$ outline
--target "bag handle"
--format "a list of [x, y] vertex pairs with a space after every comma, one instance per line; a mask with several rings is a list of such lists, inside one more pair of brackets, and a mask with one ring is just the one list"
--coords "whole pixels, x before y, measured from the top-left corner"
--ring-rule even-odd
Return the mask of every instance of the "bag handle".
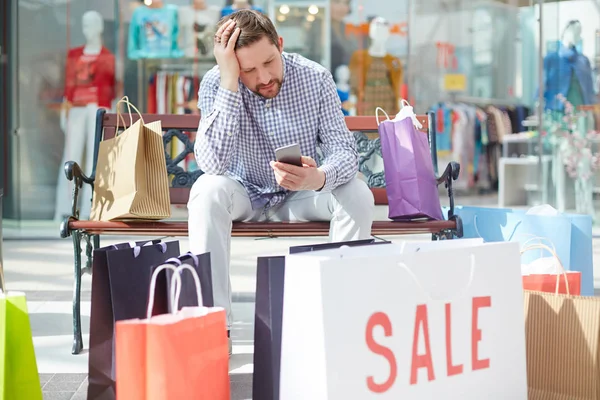
[[[523, 243], [522, 246], [524, 248], [528, 247], [530, 244], [530, 242], [537, 240], [540, 242], [536, 244], [545, 244], [552, 248], [553, 251], [556, 252], [556, 249], [553, 242], [548, 238], [546, 237], [538, 236], [531, 234], [523, 233], [522, 236], [530, 236], [530, 238]], [[545, 241], [546, 243], [543, 242]]]
[[195, 269], [186, 264], [183, 264], [176, 268], [176, 272], [173, 276], [171, 280], [171, 296], [173, 307], [173, 313], [176, 313], [179, 309], [180, 292], [181, 282], [181, 278], [180, 276], [183, 270], [189, 270], [194, 280], [196, 289], [198, 307], [203, 307], [202, 292], [199, 278], [197, 273]]
[[[485, 240], [479, 231], [478, 226], [478, 216], [476, 213], [473, 218], [473, 222], [474, 228], [478, 237]], [[506, 241], [512, 241], [512, 239], [515, 233], [522, 222], [522, 220], [516, 224], [512, 232]]]
[[[188, 256], [194, 261], [194, 265], [197, 269], [199, 266], [199, 259], [195, 254], [190, 251], [179, 257], [173, 257], [166, 260], [165, 263], [176, 265], [179, 267], [183, 265], [181, 258]], [[181, 283], [179, 279], [175, 281], [176, 286], [172, 286], [172, 288], [175, 287], [175, 296], [179, 297], [181, 289]], [[172, 297], [174, 302], [175, 297]]]
[[406, 99], [402, 99], [401, 104], [402, 108], [399, 111], [394, 119], [394, 121], [403, 119], [407, 117], [412, 120], [414, 126], [418, 129], [422, 129], [422, 123], [418, 120], [413, 108], [410, 104]]
[[567, 273], [560, 259], [554, 250], [545, 244], [540, 243], [538, 244], [529, 245], [521, 250], [521, 254], [531, 250], [538, 249], [546, 250], [554, 257], [557, 262], [557, 264], [562, 272], [556, 274], [557, 278], [556, 277], [555, 295], [558, 295], [560, 276], [564, 276], [567, 295], [570, 296], [570, 292]]
[[[150, 286], [150, 290], [146, 318], [149, 320], [152, 316], [152, 311], [154, 304], [155, 299], [156, 281], [158, 274], [162, 271], [166, 269], [170, 269], [174, 271], [174, 276], [177, 275], [177, 279], [180, 279], [178, 275], [178, 269], [171, 264], [163, 264], [156, 268], [153, 273], [151, 279]], [[172, 295], [170, 300], [173, 300], [173, 295], [174, 289], [172, 286], [171, 291]]]
[[[419, 280], [412, 270], [403, 262], [399, 262], [398, 266], [402, 267], [409, 275], [425, 295], [429, 301], [447, 301], [451, 299], [438, 298], [434, 299], [425, 289], [421, 284]], [[462, 290], [463, 293], [461, 293], [454, 298], [459, 298], [463, 296], [471, 286], [474, 279], [475, 269], [475, 258], [474, 254], [470, 254], [470, 269], [469, 280], [466, 286]]]
[[379, 116], [379, 111], [383, 112], [387, 118], [389, 120], [390, 120], [389, 115], [380, 107], [376, 107], [375, 114], [378, 127], [380, 125]]
[[[162, 253], [166, 253], [167, 247], [166, 243], [162, 242], [149, 241], [142, 245], [143, 246], [138, 246], [135, 241], [129, 241], [128, 243], [130, 247], [130, 248], [134, 250], [134, 258], [137, 258], [141, 252], [141, 247], [145, 247], [149, 246], [158, 245], [160, 248]], [[119, 249], [117, 245], [113, 244], [112, 246], [115, 250]]]
[[126, 125], [119, 106], [122, 103], [127, 105], [130, 121], [130, 127], [133, 123], [131, 108], [139, 115], [141, 122], [145, 125], [142, 114], [135, 105], [130, 102], [128, 96], [124, 96], [116, 103], [117, 118], [117, 122], [115, 131], [115, 135], [118, 135], [119, 123], [119, 117], [123, 125], [124, 129]]

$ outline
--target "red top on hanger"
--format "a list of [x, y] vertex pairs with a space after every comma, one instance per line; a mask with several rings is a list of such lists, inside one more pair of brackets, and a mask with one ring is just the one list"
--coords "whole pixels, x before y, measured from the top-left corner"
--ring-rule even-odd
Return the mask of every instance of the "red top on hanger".
[[88, 104], [96, 103], [100, 107], [111, 108], [111, 103], [115, 96], [115, 56], [107, 49], [103, 46], [99, 54], [93, 55], [87, 55], [83, 53], [84, 46], [69, 50], [67, 57], [65, 80], [65, 98], [74, 106], [84, 106]]

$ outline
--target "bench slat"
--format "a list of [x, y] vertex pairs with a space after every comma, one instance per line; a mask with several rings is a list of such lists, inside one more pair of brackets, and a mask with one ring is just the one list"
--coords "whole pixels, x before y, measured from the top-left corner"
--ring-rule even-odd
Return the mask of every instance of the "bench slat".
[[[161, 121], [163, 128], [174, 129], [179, 129], [187, 131], [197, 131], [200, 120], [200, 115], [185, 115], [183, 119], [181, 115], [159, 114], [142, 114], [144, 122], [148, 123], [156, 121]], [[377, 121], [375, 116], [355, 116], [353, 117], [345, 117], [346, 125], [350, 131], [378, 131]], [[114, 133], [117, 122], [117, 115], [112, 113], [108, 113], [104, 115], [103, 123], [105, 140], [114, 137]], [[418, 115], [417, 118], [422, 125], [421, 131], [427, 134], [428, 128], [428, 119], [426, 115]], [[139, 115], [136, 114], [131, 116], [134, 123], [139, 119]], [[125, 123], [129, 126], [130, 124], [129, 116], [124, 116]], [[121, 121], [118, 125], [122, 125]]]
[[[188, 221], [80, 221], [73, 220], [68, 224], [71, 229], [83, 230], [91, 234], [135, 235], [154, 236], [160, 235], [169, 236], [188, 236]], [[329, 234], [330, 222], [233, 222], [232, 236], [244, 237], [299, 236], [325, 236]], [[454, 229], [456, 226], [454, 221], [430, 221], [410, 222], [376, 221], [372, 225], [372, 235], [391, 235], [427, 233], [437, 233], [446, 229]]]

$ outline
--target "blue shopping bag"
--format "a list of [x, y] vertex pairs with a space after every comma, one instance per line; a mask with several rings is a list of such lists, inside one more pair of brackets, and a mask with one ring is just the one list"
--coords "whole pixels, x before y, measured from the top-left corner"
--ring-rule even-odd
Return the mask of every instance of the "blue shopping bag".
[[[483, 238], [486, 242], [509, 241], [516, 241], [523, 244], [528, 241], [541, 241], [554, 247], [565, 268], [572, 271], [580, 271], [582, 275], [581, 295], [593, 295], [594, 291], [592, 235], [592, 219], [590, 215], [564, 214], [552, 216], [526, 214], [526, 210], [516, 210], [504, 208], [493, 208], [462, 206], [457, 206], [454, 213], [460, 216], [463, 223], [464, 238]], [[524, 263], [528, 263], [540, 255], [535, 252], [524, 254], [522, 259]]]

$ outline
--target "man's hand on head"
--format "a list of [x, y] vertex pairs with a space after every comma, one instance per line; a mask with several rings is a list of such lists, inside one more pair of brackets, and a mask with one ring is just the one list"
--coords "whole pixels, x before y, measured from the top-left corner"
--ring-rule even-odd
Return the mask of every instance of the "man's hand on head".
[[214, 53], [220, 72], [220, 81], [222, 87], [233, 92], [238, 92], [238, 81], [240, 73], [239, 63], [235, 53], [235, 46], [241, 31], [240, 28], [236, 27], [236, 23], [232, 18], [223, 24], [218, 30], [214, 37]]
[[270, 163], [274, 171], [276, 179], [279, 185], [284, 188], [292, 191], [311, 190], [321, 190], [325, 184], [325, 173], [317, 168], [316, 162], [310, 157], [302, 156], [302, 162], [303, 166], [299, 167], [294, 165], [273, 161]]

